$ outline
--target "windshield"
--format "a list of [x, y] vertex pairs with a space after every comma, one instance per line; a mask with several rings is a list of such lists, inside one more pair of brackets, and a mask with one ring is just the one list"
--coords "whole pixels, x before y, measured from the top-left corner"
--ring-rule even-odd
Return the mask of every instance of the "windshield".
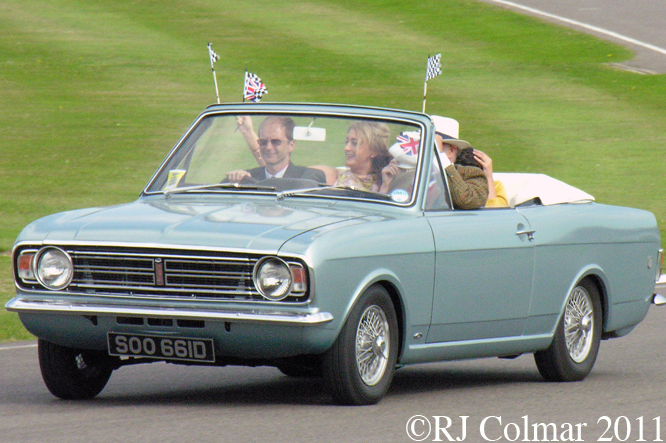
[[230, 115], [208, 115], [200, 120], [170, 157], [146, 190], [149, 193], [163, 192], [167, 194], [182, 193], [256, 192], [277, 194], [282, 198], [297, 195], [320, 195], [330, 197], [361, 198], [406, 203], [411, 201], [421, 137], [420, 126], [401, 121], [362, 118], [276, 114]]

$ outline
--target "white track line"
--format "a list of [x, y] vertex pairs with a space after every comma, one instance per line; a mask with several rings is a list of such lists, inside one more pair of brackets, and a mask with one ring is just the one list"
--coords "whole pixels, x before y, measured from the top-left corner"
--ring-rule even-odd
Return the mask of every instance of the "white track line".
[[646, 48], [662, 54], [666, 55], [666, 49], [644, 42], [595, 26], [569, 19], [532, 8], [508, 1], [502, 0], [485, 0], [487, 1], [526, 11], [541, 16], [546, 17], [572, 25], [576, 26], [608, 36], [628, 43]]
[[0, 351], [10, 350], [19, 349], [32, 348], [37, 347], [37, 343], [32, 343], [34, 344], [16, 345], [0, 345]]

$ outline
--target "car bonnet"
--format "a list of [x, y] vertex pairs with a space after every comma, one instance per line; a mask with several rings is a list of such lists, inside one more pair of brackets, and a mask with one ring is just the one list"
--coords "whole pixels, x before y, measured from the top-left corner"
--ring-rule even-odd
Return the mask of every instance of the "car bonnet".
[[160, 247], [183, 247], [225, 249], [248, 249], [265, 252], [275, 252], [288, 240], [302, 233], [329, 225], [368, 215], [365, 211], [340, 210], [328, 205], [317, 206], [255, 201], [249, 202], [228, 201], [212, 204], [208, 202], [166, 200], [148, 201], [140, 200], [129, 204], [100, 209], [96, 211], [84, 210], [53, 215], [37, 221], [28, 226], [18, 238], [17, 242], [41, 241], [52, 244], [89, 243], [128, 245], [132, 244]]

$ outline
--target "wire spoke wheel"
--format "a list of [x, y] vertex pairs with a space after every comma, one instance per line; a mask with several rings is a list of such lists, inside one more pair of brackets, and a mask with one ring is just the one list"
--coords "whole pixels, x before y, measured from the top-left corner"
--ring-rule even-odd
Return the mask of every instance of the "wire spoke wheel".
[[369, 386], [373, 386], [381, 379], [387, 366], [390, 343], [387, 339], [389, 332], [389, 327], [388, 322], [384, 313], [378, 306], [373, 305], [367, 308], [362, 315], [358, 325], [356, 336], [356, 361], [358, 370], [363, 382]]
[[566, 299], [564, 310], [556, 327], [553, 340], [547, 349], [535, 352], [534, 357], [540, 373], [546, 380], [564, 382], [579, 381], [584, 379], [591, 371], [598, 354], [603, 324], [603, 313], [599, 288], [591, 279], [584, 279], [573, 288]]
[[594, 315], [591, 297], [585, 288], [578, 286], [572, 292], [569, 298], [565, 309], [564, 320], [564, 330], [567, 349], [572, 360], [579, 363], [586, 359], [592, 346], [594, 330]]
[[374, 285], [367, 289], [359, 298], [351, 310], [334, 344], [322, 357], [322, 371], [324, 380], [336, 403], [350, 405], [363, 405], [374, 404], [381, 400], [388, 390], [395, 370], [399, 347], [399, 327], [395, 308], [387, 291], [380, 285]]

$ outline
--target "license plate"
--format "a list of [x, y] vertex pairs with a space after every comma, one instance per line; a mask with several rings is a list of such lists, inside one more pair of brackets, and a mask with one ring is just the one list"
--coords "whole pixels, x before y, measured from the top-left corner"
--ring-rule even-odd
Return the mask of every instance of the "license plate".
[[117, 333], [109, 332], [107, 336], [108, 340], [108, 353], [115, 356], [136, 357], [141, 357], [170, 360], [204, 362], [215, 362], [213, 339], [175, 337]]

